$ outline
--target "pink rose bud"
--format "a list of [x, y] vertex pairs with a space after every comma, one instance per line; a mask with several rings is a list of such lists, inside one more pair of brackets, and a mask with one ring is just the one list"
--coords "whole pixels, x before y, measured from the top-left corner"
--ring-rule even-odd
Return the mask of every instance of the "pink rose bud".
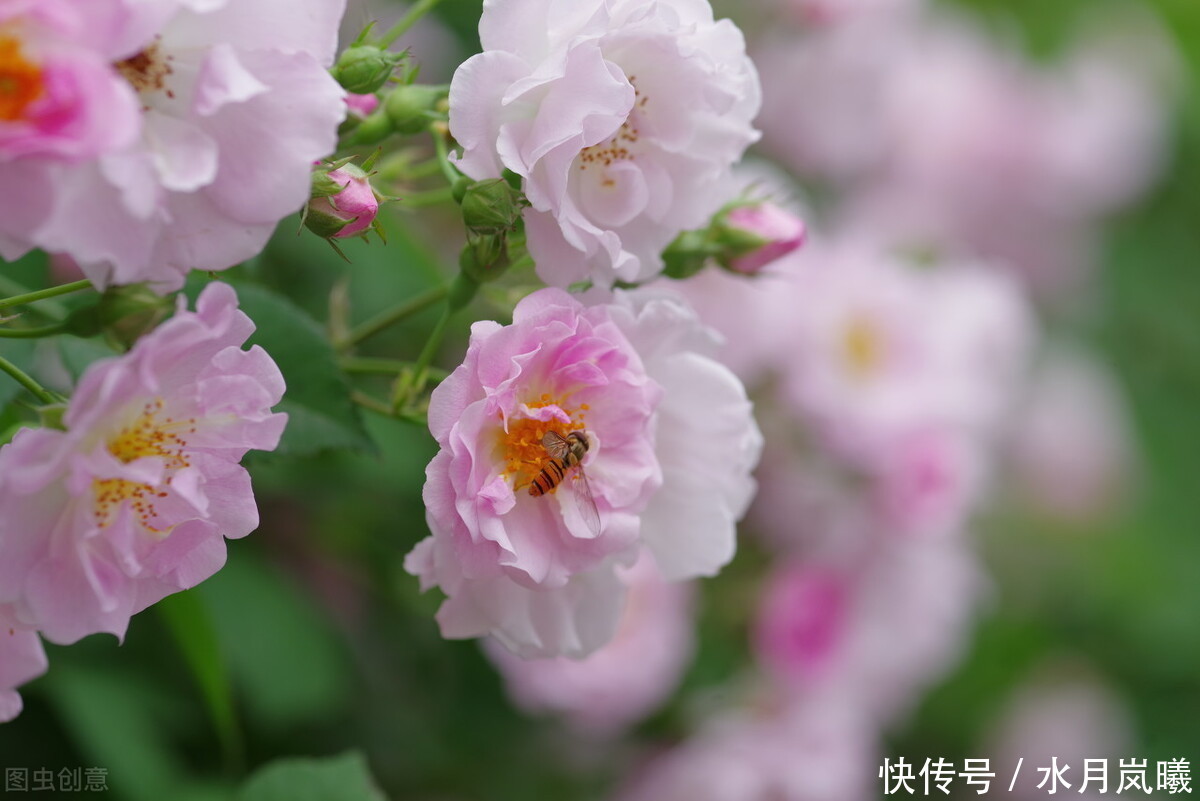
[[764, 267], [800, 247], [805, 240], [806, 230], [803, 221], [793, 214], [772, 203], [764, 202], [734, 206], [717, 219], [718, 240], [724, 247], [717, 260], [727, 269], [744, 274], [756, 274]]
[[360, 94], [348, 93], [345, 98], [349, 113], [352, 117], [365, 118], [369, 115], [379, 106], [380, 102], [379, 98], [374, 94]]
[[304, 224], [312, 231], [323, 238], [344, 238], [364, 233], [371, 226], [377, 214], [380, 198], [370, 184], [368, 174], [359, 167], [348, 163], [314, 180], [314, 195], [309, 202]]

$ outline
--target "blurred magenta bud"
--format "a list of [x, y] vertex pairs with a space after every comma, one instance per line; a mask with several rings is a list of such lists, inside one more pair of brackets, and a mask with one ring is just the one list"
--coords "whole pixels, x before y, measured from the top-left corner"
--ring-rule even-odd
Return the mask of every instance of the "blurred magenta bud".
[[350, 115], [354, 117], [365, 118], [377, 109], [380, 104], [378, 96], [369, 93], [363, 94], [348, 93], [345, 99]]
[[352, 164], [345, 164], [337, 168], [326, 171], [318, 170], [314, 177], [314, 191], [306, 212], [304, 223], [311, 231], [324, 238], [344, 238], [361, 234], [372, 225], [378, 212], [380, 197], [370, 184], [368, 174], [360, 168]]
[[752, 275], [760, 272], [762, 268], [797, 249], [803, 244], [806, 234], [805, 225], [799, 217], [769, 201], [762, 201], [735, 205], [720, 213], [714, 223], [714, 233], [721, 250], [716, 259], [721, 265], [735, 272]]

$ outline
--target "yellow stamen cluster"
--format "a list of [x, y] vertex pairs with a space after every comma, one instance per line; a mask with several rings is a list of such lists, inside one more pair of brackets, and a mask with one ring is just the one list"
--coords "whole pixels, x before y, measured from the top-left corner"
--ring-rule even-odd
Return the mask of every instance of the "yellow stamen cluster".
[[[159, 417], [164, 407], [161, 398], [145, 404], [141, 412], [133, 422], [108, 441], [107, 448], [114, 457], [126, 464], [147, 456], [162, 457], [168, 472], [166, 483], [170, 483], [169, 473], [191, 466], [185, 452], [188, 443], [185, 436], [196, 431], [196, 418], [176, 419], [169, 416]], [[167, 492], [149, 485], [122, 479], [111, 478], [92, 481], [95, 499], [94, 518], [101, 528], [110, 526], [121, 504], [128, 502], [135, 516], [144, 528], [153, 532], [162, 531], [154, 525], [157, 515], [153, 499], [167, 497]]]
[[884, 343], [883, 338], [876, 325], [864, 317], [857, 317], [846, 326], [842, 339], [842, 358], [848, 370], [854, 377], [862, 379], [877, 371], [883, 358]]
[[576, 409], [566, 406], [562, 400], [554, 400], [550, 394], [543, 394], [537, 401], [526, 403], [531, 408], [540, 408], [551, 405], [557, 405], [572, 419], [568, 425], [559, 420], [542, 421], [526, 418], [509, 420], [507, 433], [502, 426], [498, 429], [500, 458], [506, 463], [501, 475], [512, 478], [515, 491], [528, 486], [549, 461], [550, 457], [542, 443], [543, 438], [548, 431], [554, 431], [564, 437], [573, 431], [582, 431], [586, 425], [586, 413], [590, 407], [583, 403]]
[[[648, 98], [642, 96], [636, 85], [636, 76], [629, 76], [629, 80], [635, 90], [635, 98], [633, 110], [617, 132], [611, 139], [583, 149], [579, 154], [578, 163], [580, 171], [585, 171], [589, 165], [597, 165], [607, 167], [618, 161], [633, 160], [635, 156], [626, 145], [636, 143], [639, 139], [640, 134], [633, 120], [635, 113], [645, 108]], [[612, 179], [605, 178], [604, 184], [609, 185], [613, 183]]]
[[11, 121], [22, 119], [29, 105], [38, 99], [46, 91], [42, 71], [39, 66], [27, 60], [22, 52], [21, 42], [12, 36], [0, 35], [0, 120]]

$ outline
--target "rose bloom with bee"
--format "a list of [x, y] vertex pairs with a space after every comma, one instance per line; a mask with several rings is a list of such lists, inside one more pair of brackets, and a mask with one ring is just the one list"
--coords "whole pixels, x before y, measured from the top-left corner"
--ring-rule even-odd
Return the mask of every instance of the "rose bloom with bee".
[[750, 475], [763, 444], [742, 385], [730, 371], [711, 358], [716, 342], [690, 309], [673, 296], [646, 291], [590, 294], [584, 301], [559, 289], [542, 289], [517, 305], [511, 326], [485, 321], [474, 324], [465, 362], [433, 392], [429, 411], [430, 429], [442, 448], [428, 466], [424, 497], [431, 534], [410, 553], [405, 568], [421, 578], [423, 589], [438, 585], [447, 597], [437, 616], [444, 637], [461, 638], [491, 635], [522, 657], [584, 656], [610, 640], [616, 628], [626, 591], [619, 567], [631, 565], [646, 548], [667, 580], [715, 574], [733, 555], [735, 526], [755, 491]]

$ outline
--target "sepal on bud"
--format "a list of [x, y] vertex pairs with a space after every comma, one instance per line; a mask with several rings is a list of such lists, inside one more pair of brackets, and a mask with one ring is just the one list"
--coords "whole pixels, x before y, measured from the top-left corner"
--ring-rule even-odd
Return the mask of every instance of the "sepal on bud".
[[131, 347], [139, 338], [152, 330], [172, 314], [175, 306], [174, 301], [155, 292], [144, 283], [125, 285], [111, 286], [101, 295], [96, 303], [76, 309], [68, 317], [64, 324], [64, 332], [84, 338], [103, 334], [126, 348]]

